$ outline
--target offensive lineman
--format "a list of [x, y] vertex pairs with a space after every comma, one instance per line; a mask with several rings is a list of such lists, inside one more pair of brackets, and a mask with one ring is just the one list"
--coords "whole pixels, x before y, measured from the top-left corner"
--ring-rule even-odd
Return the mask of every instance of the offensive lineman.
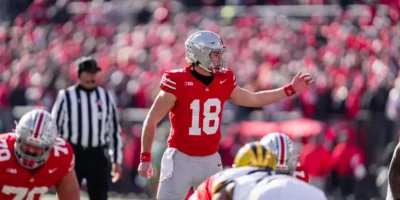
[[[266, 176], [270, 176], [275, 174], [274, 170], [276, 165], [276, 162], [273, 154], [262, 145], [258, 142], [252, 142], [248, 143], [241, 148], [236, 155], [234, 161], [234, 168], [227, 169], [216, 174], [212, 176], [206, 180], [201, 184], [199, 186], [195, 192], [190, 198], [189, 200], [211, 200], [214, 194], [218, 193], [219, 190], [223, 190], [227, 185], [242, 177], [249, 177], [247, 179], [256, 178], [261, 179]], [[237, 186], [236, 195], [248, 196], [251, 188], [255, 186], [256, 182], [252, 181], [254, 182], [249, 182], [240, 186]]]
[[150, 151], [153, 142], [156, 124], [170, 111], [171, 130], [168, 141], [168, 147], [163, 156], [161, 167], [160, 182], [157, 196], [158, 200], [171, 199], [183, 199], [191, 186], [196, 187], [209, 177], [222, 169], [221, 157], [217, 152], [221, 136], [220, 125], [224, 103], [229, 100], [241, 106], [254, 107], [264, 106], [273, 103], [300, 92], [310, 85], [313, 81], [309, 74], [298, 73], [294, 78], [291, 84], [281, 88], [254, 93], [237, 86], [237, 81], [232, 71], [226, 66], [226, 62], [221, 58], [226, 48], [221, 38], [215, 33], [208, 31], [200, 31], [192, 34], [185, 42], [186, 60], [191, 64], [183, 69], [165, 72], [160, 85], [161, 90], [155, 100], [144, 122], [142, 137], [141, 156], [138, 171], [142, 177], [148, 178], [152, 177], [151, 156]]
[[293, 142], [286, 134], [277, 132], [273, 132], [268, 134], [261, 139], [260, 143], [263, 145], [273, 153], [275, 157], [277, 162], [276, 171], [277, 174], [283, 174], [295, 176], [298, 179], [308, 183], [309, 179], [309, 176], [306, 170], [298, 161], [299, 153], [295, 146]]
[[80, 199], [80, 191], [74, 170], [74, 157], [71, 145], [61, 138], [57, 137], [57, 128], [55, 123], [48, 112], [43, 110], [34, 110], [25, 114], [18, 123], [14, 133], [0, 134], [0, 200], [36, 200], [41, 199], [48, 190], [54, 186], [59, 200], [76, 200]]

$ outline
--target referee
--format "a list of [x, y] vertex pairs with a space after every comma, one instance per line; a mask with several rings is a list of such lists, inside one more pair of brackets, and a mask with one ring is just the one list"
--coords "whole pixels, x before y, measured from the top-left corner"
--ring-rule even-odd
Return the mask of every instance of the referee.
[[52, 110], [52, 116], [56, 121], [59, 133], [63, 138], [70, 142], [74, 150], [76, 162], [75, 169], [79, 184], [81, 184], [84, 177], [87, 181], [87, 187], [90, 200], [106, 200], [109, 188], [110, 172], [110, 159], [112, 163], [112, 168], [111, 173], [113, 183], [119, 180], [122, 170], [121, 166], [122, 162], [122, 143], [120, 134], [121, 130], [118, 118], [117, 109], [112, 97], [105, 89], [96, 85], [96, 78], [97, 74], [100, 70], [95, 60], [89, 57], [83, 57], [78, 60], [78, 75], [79, 79], [78, 84], [72, 86], [64, 90], [59, 91], [58, 95]]

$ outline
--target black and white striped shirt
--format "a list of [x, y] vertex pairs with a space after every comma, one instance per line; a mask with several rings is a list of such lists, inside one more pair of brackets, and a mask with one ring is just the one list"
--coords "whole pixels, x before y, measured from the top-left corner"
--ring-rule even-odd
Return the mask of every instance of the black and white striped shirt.
[[89, 91], [82, 88], [78, 85], [74, 85], [64, 90], [59, 91], [57, 98], [52, 109], [52, 116], [56, 121], [59, 133], [62, 137], [74, 145], [79, 145], [85, 147], [109, 147], [109, 151], [112, 163], [122, 164], [122, 149], [121, 132], [116, 105], [111, 95], [102, 87], [98, 87], [94, 90]]

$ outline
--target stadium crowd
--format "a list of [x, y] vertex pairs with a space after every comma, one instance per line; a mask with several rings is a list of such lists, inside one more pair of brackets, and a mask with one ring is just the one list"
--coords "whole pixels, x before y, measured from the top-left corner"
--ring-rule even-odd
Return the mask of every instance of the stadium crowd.
[[[281, 15], [265, 17], [256, 16], [250, 6], [240, 13], [229, 7], [205, 7], [201, 9], [186, 9], [177, 1], [133, 1], [113, 1], [113, 7], [92, 6], [69, 7], [36, 0], [29, 7], [25, 13], [17, 15], [13, 20], [2, 20], [0, 28], [0, 113], [2, 132], [9, 131], [13, 128], [11, 109], [17, 106], [42, 106], [50, 110], [59, 89], [65, 88], [77, 82], [76, 59], [83, 55], [90, 55], [97, 59], [100, 68], [99, 83], [113, 92], [119, 108], [149, 108], [158, 90], [159, 82], [164, 71], [185, 66], [183, 41], [193, 32], [202, 29], [214, 31], [220, 34], [228, 48], [225, 56], [236, 75], [239, 85], [253, 91], [278, 87], [290, 81], [298, 70], [309, 72], [315, 77], [316, 85], [293, 100], [286, 100], [261, 109], [250, 109], [227, 104], [226, 108], [233, 111], [233, 117], [224, 130], [226, 136], [221, 143], [221, 155], [225, 166], [231, 166], [238, 147], [255, 138], [241, 133], [237, 127], [240, 122], [249, 120], [264, 121], [279, 121], [297, 118], [309, 118], [323, 122], [327, 126], [317, 136], [297, 139], [302, 150], [299, 161], [304, 162], [314, 180], [322, 180], [323, 184], [314, 183], [325, 188], [326, 192], [336, 195], [336, 188], [341, 188], [341, 196], [345, 196], [358, 193], [360, 198], [378, 196], [385, 193], [385, 184], [375, 180], [390, 162], [391, 154], [397, 141], [400, 119], [400, 76], [399, 69], [400, 27], [397, 22], [399, 11], [395, 6], [367, 7], [359, 14], [350, 9], [335, 16], [290, 17]], [[114, 190], [121, 193], [132, 192], [150, 194], [155, 192], [157, 176], [150, 180], [150, 188], [139, 177], [136, 170], [139, 163], [141, 125], [123, 121], [125, 142], [125, 167], [132, 177], [113, 186]], [[161, 156], [166, 147], [165, 139], [168, 132], [168, 121], [161, 126], [158, 140], [153, 149], [153, 166], [159, 169]]]

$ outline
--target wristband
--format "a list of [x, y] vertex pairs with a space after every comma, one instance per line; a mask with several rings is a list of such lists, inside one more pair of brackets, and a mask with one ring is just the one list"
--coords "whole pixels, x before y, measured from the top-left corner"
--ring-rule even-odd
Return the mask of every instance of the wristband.
[[292, 84], [290, 84], [284, 87], [284, 91], [287, 97], [289, 97], [295, 94], [296, 94], [296, 92], [293, 87]]
[[142, 154], [141, 152], [140, 161], [141, 162], [151, 162], [151, 153], [149, 152], [143, 152]]

